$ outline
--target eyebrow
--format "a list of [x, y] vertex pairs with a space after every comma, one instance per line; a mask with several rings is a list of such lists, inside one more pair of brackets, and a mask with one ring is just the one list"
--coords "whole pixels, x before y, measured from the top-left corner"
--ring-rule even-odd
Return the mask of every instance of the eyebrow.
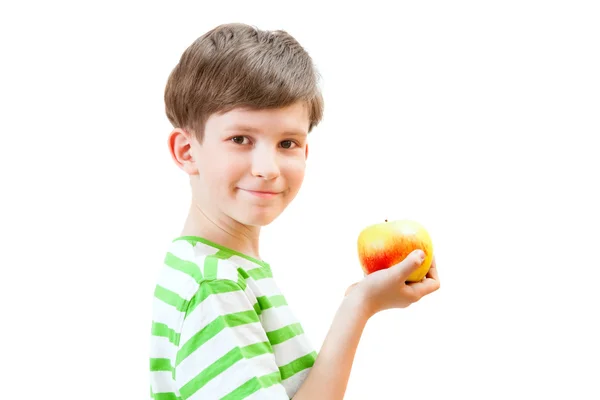
[[[242, 125], [234, 125], [227, 128], [225, 129], [228, 131], [246, 132], [251, 133], [258, 133], [261, 131], [258, 129], [254, 128], [250, 126]], [[303, 136], [307, 136], [307, 132], [301, 131], [285, 131], [280, 133], [282, 133], [282, 135]]]

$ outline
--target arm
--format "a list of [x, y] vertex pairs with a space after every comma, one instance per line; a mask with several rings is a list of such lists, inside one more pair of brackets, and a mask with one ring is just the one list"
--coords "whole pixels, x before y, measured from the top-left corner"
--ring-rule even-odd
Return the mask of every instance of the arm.
[[358, 300], [357, 296], [346, 296], [338, 309], [326, 338], [309, 375], [295, 396], [293, 400], [316, 399], [342, 399], [345, 393], [349, 377], [357, 348], [369, 315]]
[[319, 398], [325, 400], [343, 399], [357, 348], [363, 331], [369, 318], [376, 313], [386, 309], [395, 308], [404, 308], [439, 288], [439, 280], [434, 260], [426, 278], [421, 282], [410, 284], [405, 283], [406, 278], [422, 263], [423, 259], [418, 252], [413, 252], [401, 263], [386, 270], [378, 271], [368, 276], [362, 281], [352, 286], [348, 294], [344, 299], [334, 318], [330, 329], [313, 367], [306, 380], [294, 397], [294, 400], [302, 400]]

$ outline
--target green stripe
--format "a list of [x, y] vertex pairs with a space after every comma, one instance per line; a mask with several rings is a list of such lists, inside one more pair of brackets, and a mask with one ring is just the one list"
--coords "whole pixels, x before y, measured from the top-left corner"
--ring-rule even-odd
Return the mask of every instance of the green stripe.
[[170, 359], [164, 358], [150, 358], [150, 372], [170, 372], [174, 380], [175, 378], [175, 368], [171, 364]]
[[227, 259], [231, 257], [233, 255], [230, 253], [231, 252], [221, 249], [213, 256], [219, 259]]
[[262, 314], [262, 310], [258, 302], [256, 303], [254, 303], [253, 307], [255, 311], [258, 314], [256, 315], [260, 315]]
[[250, 310], [241, 312], [224, 315], [218, 317], [189, 339], [180, 349], [177, 354], [176, 365], [178, 365], [187, 357], [199, 348], [210, 339], [216, 335], [226, 327], [233, 327], [241, 325], [259, 322], [258, 316], [254, 310]]
[[208, 297], [213, 294], [229, 293], [230, 292], [241, 291], [243, 290], [237, 283], [230, 280], [225, 279], [219, 280], [204, 281], [200, 283], [200, 287], [194, 296], [190, 301], [186, 313], [186, 317], [200, 304]]
[[249, 276], [255, 280], [265, 279], [266, 278], [272, 278], [272, 274], [270, 270], [267, 268], [255, 268], [248, 271], [247, 272]]
[[150, 371], [154, 372], [159, 371], [167, 371], [172, 372], [174, 369], [171, 365], [170, 359], [166, 358], [150, 358]]
[[165, 324], [161, 323], [153, 322], [152, 325], [151, 334], [155, 336], [164, 337], [168, 338], [171, 343], [177, 346], [179, 343], [180, 338], [180, 334], [175, 332], [174, 330], [170, 328]]
[[181, 397], [177, 397], [174, 392], [165, 392], [163, 393], [153, 393], [151, 394], [151, 398], [155, 400], [181, 400]]
[[150, 396], [152, 399], [159, 400], [182, 400], [181, 397], [177, 397], [174, 392], [153, 393], [152, 386], [150, 386]]
[[248, 279], [249, 277], [248, 273], [243, 269], [238, 267], [238, 269], [237, 270], [239, 275], [241, 275], [244, 280]]
[[272, 345], [276, 345], [284, 342], [294, 337], [303, 333], [303, 329], [299, 322], [295, 324], [292, 324], [274, 331], [267, 332], [267, 336], [269, 340]]
[[258, 304], [259, 304], [261, 309], [264, 310], [271, 308], [274, 308], [282, 306], [287, 305], [287, 303], [283, 295], [276, 295], [271, 297], [263, 296], [257, 297]]
[[271, 346], [269, 342], [261, 342], [250, 345], [241, 348], [241, 351], [244, 357], [244, 358], [248, 359], [265, 354], [272, 353], [273, 351]]
[[271, 374], [262, 376], [263, 377], [257, 378], [255, 377], [249, 380], [222, 398], [220, 400], [234, 400], [243, 399], [247, 397], [256, 392], [262, 388], [267, 388], [272, 386], [282, 381], [281, 380], [279, 372], [276, 372]]
[[246, 280], [248, 277], [248, 276], [243, 269], [239, 268], [237, 269], [238, 273], [238, 277], [237, 281], [238, 285], [243, 289], [241, 290], [245, 290], [247, 286]]
[[295, 360], [290, 363], [283, 366], [279, 368], [282, 380], [285, 380], [302, 371], [313, 366], [317, 356], [317, 352], [313, 352]]
[[204, 265], [204, 279], [216, 279], [217, 277], [217, 268], [219, 259], [211, 256], [205, 258]]
[[180, 389], [181, 395], [187, 398], [194, 394], [211, 380], [228, 369], [242, 359], [255, 357], [264, 354], [272, 353], [272, 349], [267, 342], [263, 342], [247, 346], [242, 348], [236, 347], [205, 369], [192, 379]]
[[185, 273], [195, 279], [196, 282], [200, 282], [202, 278], [202, 274], [200, 269], [197, 264], [189, 261], [183, 260], [171, 253], [169, 251], [166, 255], [164, 262], [166, 265], [174, 269]]
[[188, 306], [188, 301], [187, 301], [181, 297], [176, 293], [169, 290], [157, 284], [154, 294], [155, 297], [164, 302], [174, 307], [179, 311], [182, 312], [186, 310]]

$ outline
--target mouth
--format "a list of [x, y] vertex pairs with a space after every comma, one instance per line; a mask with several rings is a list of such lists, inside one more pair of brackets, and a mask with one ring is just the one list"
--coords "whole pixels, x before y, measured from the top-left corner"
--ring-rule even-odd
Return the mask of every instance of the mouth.
[[263, 191], [259, 191], [244, 189], [240, 189], [254, 196], [261, 198], [272, 198], [280, 194], [281, 194], [281, 192]]

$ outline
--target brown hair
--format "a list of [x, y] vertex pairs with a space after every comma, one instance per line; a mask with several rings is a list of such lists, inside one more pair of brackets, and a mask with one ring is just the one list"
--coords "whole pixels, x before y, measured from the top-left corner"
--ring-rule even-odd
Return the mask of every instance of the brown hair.
[[238, 107], [254, 109], [263, 109], [284, 107], [304, 100], [309, 110], [309, 132], [322, 120], [324, 104], [318, 85], [318, 74], [309, 55], [291, 35], [284, 31], [264, 31], [245, 24], [235, 23], [220, 25], [201, 36], [186, 49], [168, 78], [164, 95], [166, 114], [173, 127], [191, 130], [201, 142], [203, 137], [205, 122], [211, 114], [226, 112]]

